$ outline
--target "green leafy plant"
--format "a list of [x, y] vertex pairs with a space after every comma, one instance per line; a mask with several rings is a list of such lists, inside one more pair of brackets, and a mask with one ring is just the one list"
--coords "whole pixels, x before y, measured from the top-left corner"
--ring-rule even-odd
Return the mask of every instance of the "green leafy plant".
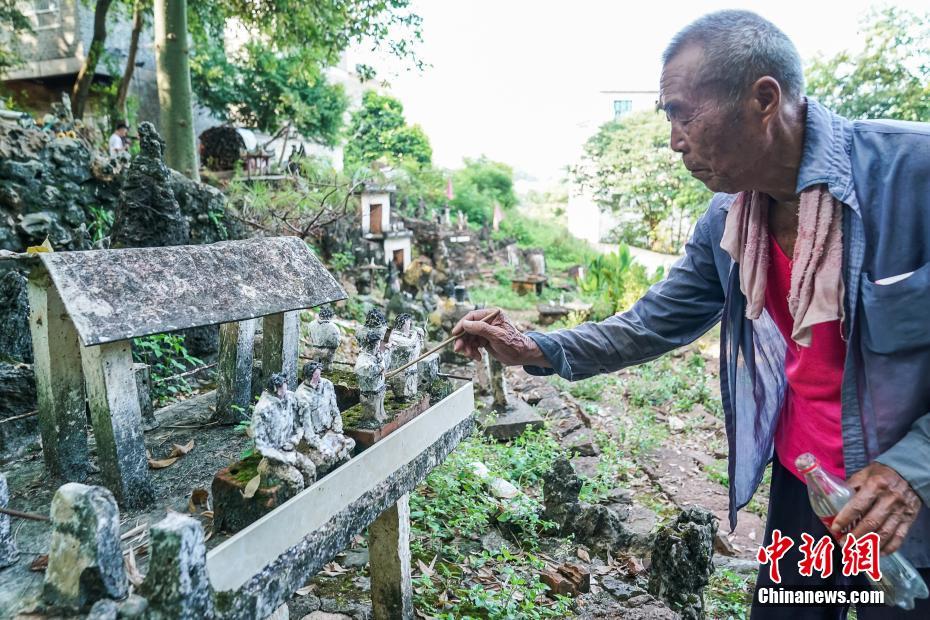
[[152, 398], [156, 404], [161, 405], [193, 392], [193, 388], [184, 373], [203, 364], [202, 360], [189, 354], [184, 344], [184, 336], [180, 334], [163, 333], [133, 339], [133, 357], [136, 362], [149, 364], [153, 387]]
[[633, 261], [628, 245], [620, 244], [616, 253], [598, 255], [588, 262], [585, 277], [579, 283], [579, 288], [586, 297], [594, 303], [593, 313], [596, 318], [601, 319], [629, 308], [654, 283], [661, 279], [665, 272], [660, 268], [654, 275], [649, 276], [644, 267]]

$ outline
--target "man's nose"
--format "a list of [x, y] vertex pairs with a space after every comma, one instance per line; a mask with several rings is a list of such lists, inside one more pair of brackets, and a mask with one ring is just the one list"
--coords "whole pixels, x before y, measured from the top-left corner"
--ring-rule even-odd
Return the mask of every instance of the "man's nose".
[[671, 124], [670, 147], [673, 151], [683, 154], [687, 153], [687, 143], [685, 139], [684, 132], [682, 131], [679, 123], [673, 121]]

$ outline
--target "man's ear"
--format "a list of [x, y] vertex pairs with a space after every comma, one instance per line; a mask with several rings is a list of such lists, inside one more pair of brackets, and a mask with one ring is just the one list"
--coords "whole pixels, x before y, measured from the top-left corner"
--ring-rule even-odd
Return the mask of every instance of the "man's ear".
[[777, 80], [769, 76], [765, 76], [760, 78], [752, 85], [750, 95], [750, 105], [752, 110], [759, 116], [763, 123], [767, 125], [770, 120], [774, 117], [780, 107], [782, 94], [780, 86]]

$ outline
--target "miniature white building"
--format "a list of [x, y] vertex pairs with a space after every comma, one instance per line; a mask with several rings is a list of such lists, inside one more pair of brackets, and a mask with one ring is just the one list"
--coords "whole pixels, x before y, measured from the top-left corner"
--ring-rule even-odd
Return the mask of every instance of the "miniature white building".
[[395, 263], [402, 273], [412, 261], [412, 252], [411, 239], [414, 233], [404, 227], [403, 222], [398, 221], [394, 222], [391, 218], [391, 199], [397, 188], [393, 185], [380, 185], [366, 184], [360, 193], [362, 236], [370, 242], [381, 243], [383, 250], [384, 264]]

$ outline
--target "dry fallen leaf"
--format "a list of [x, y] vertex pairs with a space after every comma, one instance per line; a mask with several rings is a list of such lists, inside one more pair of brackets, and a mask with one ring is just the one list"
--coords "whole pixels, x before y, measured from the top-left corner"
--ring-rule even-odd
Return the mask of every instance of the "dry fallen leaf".
[[345, 568], [336, 562], [330, 562], [324, 566], [320, 573], [326, 576], [331, 576], [329, 577], [338, 576], [347, 573], [348, 569]]
[[159, 469], [168, 467], [175, 463], [178, 459], [187, 454], [194, 448], [194, 441], [192, 438], [188, 443], [182, 446], [178, 444], [172, 444], [172, 450], [165, 459], [152, 459], [149, 454], [148, 463], [150, 469]]
[[134, 548], [129, 548], [124, 558], [124, 562], [128, 580], [134, 586], [138, 587], [143, 581], [143, 577], [138, 568]]
[[154, 459], [148, 459], [148, 465], [150, 469], [160, 469], [168, 467], [173, 464], [177, 461], [179, 457], [174, 457], [170, 458], [156, 460]]
[[259, 488], [261, 481], [261, 475], [259, 474], [252, 478], [247, 484], [242, 494], [244, 498], [249, 499], [253, 497]]
[[210, 510], [209, 501], [209, 493], [206, 489], [197, 487], [193, 490], [189, 499], [188, 506], [188, 512], [192, 514], [198, 514], [205, 513]]
[[432, 568], [421, 561], [421, 560], [417, 559], [417, 564], [422, 574], [432, 578], [433, 572]]
[[309, 584], [295, 591], [295, 595], [300, 596], [305, 596], [313, 592], [315, 588], [315, 584]]
[[177, 456], [178, 457], [183, 456], [187, 454], [193, 449], [194, 445], [194, 441], [192, 438], [188, 443], [182, 446], [178, 444], [173, 444], [173, 448], [171, 454], [170, 452], [169, 457]]
[[39, 572], [44, 571], [47, 569], [49, 558], [47, 554], [43, 554], [36, 557], [34, 561], [30, 565], [29, 570]]
[[590, 562], [591, 560], [589, 553], [583, 548], [579, 547], [576, 552], [578, 558], [585, 562]]

